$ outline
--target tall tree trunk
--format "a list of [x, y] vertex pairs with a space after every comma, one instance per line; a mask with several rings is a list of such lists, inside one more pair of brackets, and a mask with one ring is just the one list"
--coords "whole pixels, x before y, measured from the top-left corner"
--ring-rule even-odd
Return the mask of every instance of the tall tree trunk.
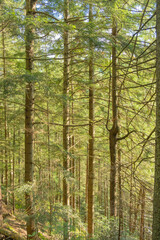
[[78, 200], [78, 204], [79, 214], [81, 211], [81, 199], [80, 195], [81, 185], [81, 165], [80, 158], [78, 158], [78, 187], [79, 195]]
[[[88, 151], [88, 143], [87, 146], [87, 152], [86, 165], [86, 190], [85, 188], [86, 192], [86, 208], [87, 210], [88, 202], [88, 164], [89, 166], [88, 161], [89, 159], [88, 154], [89, 156]], [[88, 214], [86, 210], [86, 224], [88, 222], [87, 217], [88, 219]]]
[[123, 211], [122, 196], [122, 186], [121, 181], [122, 183], [121, 174], [121, 150], [119, 147], [118, 152], [118, 178], [119, 190], [118, 188], [119, 192], [119, 227], [118, 236], [118, 240], [121, 240], [122, 233], [123, 227]]
[[[93, 85], [94, 79], [93, 57], [93, 42], [91, 38], [89, 40], [89, 84], [89, 140], [88, 151], [89, 155], [88, 164], [88, 232], [89, 238], [92, 238], [94, 230], [93, 227], [93, 186], [94, 170], [93, 166], [94, 160], [94, 122], [94, 90]], [[93, 15], [92, 4], [89, 4], [89, 22], [92, 24], [93, 19]], [[93, 37], [92, 35], [93, 31], [92, 26], [90, 26], [91, 37]]]
[[[4, 113], [5, 129], [5, 151], [4, 149], [5, 153], [5, 183], [6, 191], [5, 202], [7, 205], [8, 201], [8, 155], [7, 150], [8, 140], [7, 117], [7, 103], [5, 98], [4, 103]], [[5, 79], [6, 75], [6, 62], [5, 55], [6, 57], [5, 41], [5, 33], [3, 27], [3, 23], [2, 25], [2, 30], [3, 28], [2, 35], [2, 45], [3, 53], [2, 51], [3, 59], [3, 76]], [[4, 92], [5, 90], [5, 84], [4, 86]]]
[[[31, 185], [33, 184], [34, 172], [33, 147], [33, 140], [34, 130], [33, 125], [34, 97], [34, 86], [33, 82], [29, 81], [26, 85], [25, 107], [25, 183]], [[26, 69], [29, 74], [31, 73], [33, 68], [34, 46], [34, 28], [32, 24], [30, 19], [34, 17], [35, 12], [36, 8], [36, 1], [38, 0], [26, 0], [26, 21], [27, 19], [26, 28]], [[28, 216], [27, 223], [27, 239], [37, 239], [36, 229], [35, 222], [34, 213], [33, 200], [32, 189], [30, 192], [26, 192], [25, 195], [26, 207], [26, 211]]]
[[129, 230], [131, 234], [133, 230], [133, 228], [132, 216], [133, 210], [133, 175], [132, 177], [133, 173], [133, 168], [132, 155], [131, 157], [131, 167], [130, 182], [130, 197], [129, 212]]
[[3, 222], [3, 218], [2, 205], [2, 199], [1, 186], [1, 172], [0, 175], [0, 226], [1, 226]]
[[20, 128], [18, 133], [19, 137], [19, 148], [18, 161], [18, 184], [20, 187], [21, 181], [21, 141], [20, 137], [21, 139]]
[[155, 139], [156, 143], [155, 152], [155, 176], [154, 191], [153, 210], [153, 231], [152, 240], [159, 240], [160, 238], [160, 186], [159, 188], [160, 184], [160, 1], [158, 0], [157, 0], [156, 19], [157, 40], [156, 55], [157, 59], [156, 57], [156, 126], [155, 135], [156, 135]]
[[108, 220], [109, 216], [109, 210], [108, 212], [109, 208], [108, 193], [109, 192], [108, 189], [108, 177], [107, 174], [105, 179], [104, 186], [104, 206], [105, 210], [104, 208], [104, 214], [107, 218]]
[[145, 190], [143, 186], [142, 187], [141, 203], [141, 212], [140, 227], [140, 240], [145, 240], [145, 224], [144, 219], [145, 221], [145, 214], [144, 216], [145, 212]]
[[113, 217], [115, 216], [115, 197], [116, 171], [116, 138], [118, 133], [117, 114], [117, 104], [116, 89], [117, 85], [116, 68], [116, 45], [115, 47], [116, 41], [117, 30], [115, 18], [113, 18], [112, 37], [113, 37], [112, 56], [112, 119], [113, 123], [112, 127], [110, 131], [109, 142], [110, 140], [110, 158], [111, 162], [110, 177], [110, 216]]
[[[15, 137], [16, 139], [15, 130], [15, 124], [14, 122], [13, 135], [13, 156], [12, 171], [12, 191], [13, 191], [12, 195], [13, 201], [12, 199], [12, 204], [13, 214], [15, 210], [15, 192], [14, 194], [15, 186]], [[15, 111], [15, 108], [14, 109]]]
[[[64, 20], [65, 24], [64, 35], [64, 58], [63, 87], [63, 95], [64, 99], [63, 104], [63, 172], [64, 170], [63, 179], [63, 205], [66, 206], [68, 205], [68, 186], [66, 176], [67, 176], [68, 166], [69, 157], [68, 152], [68, 148], [69, 144], [68, 139], [68, 129], [69, 111], [68, 95], [69, 87], [69, 34], [68, 27], [69, 7], [69, 0], [64, 0]], [[64, 240], [67, 240], [68, 238], [68, 217], [66, 216], [64, 220], [64, 231], [63, 236]]]
[[134, 219], [132, 229], [132, 233], [134, 233], [137, 228], [137, 221], [139, 210], [140, 203], [142, 192], [142, 188], [140, 188], [139, 194], [137, 200], [137, 206], [136, 203], [136, 196], [134, 202], [135, 202], [134, 213]]
[[47, 139], [48, 155], [48, 174], [49, 190], [48, 188], [49, 194], [49, 202], [50, 216], [49, 220], [50, 222], [49, 233], [51, 236], [52, 230], [52, 194], [51, 189], [52, 191], [51, 184], [51, 168], [50, 153], [50, 130], [49, 115], [49, 104], [47, 100]]

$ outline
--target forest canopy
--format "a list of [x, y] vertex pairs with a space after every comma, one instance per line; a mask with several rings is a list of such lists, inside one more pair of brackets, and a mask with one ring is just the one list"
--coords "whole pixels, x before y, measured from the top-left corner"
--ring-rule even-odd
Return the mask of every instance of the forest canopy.
[[[0, 179], [1, 183], [0, 192], [0, 234], [17, 239], [47, 239], [70, 240], [68, 239], [125, 240], [160, 240], [160, 234], [160, 92], [160, 2], [151, 0], [134, 1], [116, 0], [83, 0], [0, 0], [0, 122], [1, 126], [0, 131]], [[19, 227], [23, 231], [22, 235], [13, 226], [13, 215]], [[17, 235], [12, 236], [15, 231]]]

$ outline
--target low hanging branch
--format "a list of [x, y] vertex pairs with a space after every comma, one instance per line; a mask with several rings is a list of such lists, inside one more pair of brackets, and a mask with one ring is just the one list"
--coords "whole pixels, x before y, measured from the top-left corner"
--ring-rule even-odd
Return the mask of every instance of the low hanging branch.
[[124, 139], [128, 137], [131, 133], [135, 132], [135, 130], [130, 131], [129, 133], [129, 130], [127, 134], [122, 137], [117, 138], [116, 141], [119, 141]]

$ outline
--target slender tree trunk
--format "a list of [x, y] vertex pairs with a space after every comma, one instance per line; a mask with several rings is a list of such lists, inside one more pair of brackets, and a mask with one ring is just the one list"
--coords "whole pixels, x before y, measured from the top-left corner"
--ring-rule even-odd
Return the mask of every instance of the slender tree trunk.
[[[94, 170], [93, 166], [94, 162], [94, 118], [94, 90], [93, 85], [94, 79], [93, 57], [93, 42], [91, 38], [89, 40], [89, 85], [90, 83], [89, 90], [89, 140], [88, 151], [89, 155], [88, 166], [88, 234], [89, 238], [92, 238], [94, 232], [93, 225], [93, 188]], [[92, 23], [93, 19], [93, 15], [92, 4], [89, 4], [89, 22]], [[90, 28], [91, 33], [93, 32], [92, 25]]]
[[81, 185], [81, 166], [80, 157], [78, 160], [78, 185], [79, 183], [78, 187], [79, 193], [78, 201], [78, 205], [79, 213], [81, 212], [81, 199], [80, 195]]
[[109, 208], [108, 194], [109, 196], [108, 192], [109, 194], [108, 187], [108, 178], [106, 175], [105, 183], [105, 187], [104, 202], [104, 207], [105, 205], [104, 213], [108, 220], [109, 216], [109, 210], [108, 212]]
[[5, 202], [7, 205], [8, 201], [8, 153], [7, 149], [8, 141], [8, 136], [7, 121], [7, 104], [5, 100], [4, 107], [5, 123], [5, 151], [4, 149], [5, 153], [5, 181], [6, 193]]
[[[71, 131], [71, 174], [73, 179], [75, 180], [75, 155], [74, 157], [75, 151], [75, 141], [74, 132], [74, 128], [72, 128]], [[74, 94], [74, 88], [73, 83], [71, 78], [71, 96], [72, 100], [71, 105], [71, 114], [70, 118], [72, 126], [74, 123], [74, 96], [73, 98]], [[75, 181], [73, 181], [72, 187], [71, 198], [73, 213], [75, 213]], [[73, 227], [75, 231], [75, 225], [74, 216], [73, 218]], [[71, 65], [72, 67], [72, 63], [71, 61]], [[71, 71], [72, 73], [72, 69], [71, 67]]]
[[[66, 25], [64, 31], [64, 63], [63, 82], [63, 95], [64, 99], [63, 104], [63, 172], [64, 170], [63, 179], [63, 205], [66, 206], [68, 205], [68, 191], [69, 187], [68, 186], [66, 177], [68, 169], [69, 158], [68, 151], [68, 144], [69, 146], [68, 137], [68, 129], [69, 111], [68, 95], [69, 87], [69, 34], [68, 27], [69, 7], [69, 0], [64, 0], [64, 21]], [[68, 238], [68, 219], [67, 215], [64, 219], [64, 231], [63, 236], [64, 240], [67, 240]]]
[[123, 212], [122, 197], [122, 193], [121, 178], [121, 150], [119, 147], [118, 152], [118, 176], [119, 192], [119, 227], [118, 240], [121, 240], [122, 233], [123, 227]]
[[101, 180], [101, 162], [99, 158], [98, 163], [98, 195], [97, 193], [98, 197], [97, 195], [98, 199], [97, 198], [99, 205], [100, 207], [101, 205], [101, 201], [102, 197], [101, 192], [101, 183], [102, 185]]
[[21, 181], [21, 139], [20, 128], [19, 130], [19, 134], [18, 132], [19, 136], [19, 149], [18, 162], [18, 184], [20, 187]]
[[[5, 181], [6, 193], [5, 202], [7, 205], [8, 201], [8, 155], [7, 151], [8, 139], [8, 131], [7, 127], [8, 129], [7, 122], [7, 103], [5, 98], [4, 103], [4, 113], [5, 129], [5, 150], [4, 148], [5, 154]], [[3, 76], [5, 79], [6, 75], [6, 62], [5, 55], [6, 57], [5, 41], [5, 34], [4, 29], [2, 32], [2, 46], [3, 52], [2, 50], [3, 60]], [[4, 92], [5, 90], [5, 84], [4, 86]], [[3, 28], [3, 24], [2, 23], [2, 28]]]
[[[34, 97], [34, 85], [32, 81], [28, 81], [26, 85], [25, 107], [25, 183], [31, 185], [33, 184], [34, 172], [33, 147], [34, 128], [33, 125]], [[26, 27], [26, 69], [29, 74], [31, 73], [33, 68], [34, 46], [34, 28], [32, 24], [30, 19], [34, 17], [35, 12], [36, 8], [36, 1], [38, 0], [26, 0], [26, 18], [27, 22]], [[36, 228], [35, 224], [34, 211], [33, 202], [33, 198], [32, 189], [30, 192], [26, 192], [25, 195], [26, 207], [26, 211], [28, 216], [27, 223], [27, 239], [37, 239]]]
[[155, 176], [154, 191], [153, 210], [153, 231], [152, 240], [159, 240], [160, 238], [160, 186], [159, 188], [160, 184], [160, 1], [158, 0], [157, 0], [156, 19], [157, 40], [156, 55], [157, 59], [156, 57], [156, 128], [155, 133], [156, 137], [155, 139], [156, 143], [155, 152]]
[[50, 132], [49, 117], [49, 104], [47, 100], [47, 138], [48, 154], [48, 175], [49, 187], [48, 192], [49, 190], [49, 201], [50, 217], [50, 221], [49, 219], [50, 223], [49, 232], [51, 236], [52, 230], [52, 194], [51, 189], [52, 191], [51, 186], [51, 168], [50, 153]]
[[143, 186], [142, 185], [142, 189], [141, 202], [141, 212], [140, 227], [140, 240], [145, 240], [145, 221], [144, 223], [145, 218], [144, 213], [145, 215], [145, 190]]
[[115, 216], [115, 197], [116, 171], [116, 138], [118, 133], [117, 114], [117, 104], [116, 89], [117, 85], [116, 68], [116, 48], [115, 43], [116, 45], [116, 39], [117, 31], [116, 22], [114, 18], [113, 17], [113, 22], [112, 33], [114, 44], [113, 42], [112, 51], [112, 118], [113, 124], [111, 129], [110, 132], [109, 141], [110, 139], [110, 158], [111, 162], [110, 177], [110, 216], [113, 217]]
[[135, 205], [134, 214], [134, 218], [132, 230], [132, 233], [134, 233], [137, 227], [137, 221], [139, 209], [141, 197], [142, 192], [142, 188], [140, 188], [140, 189], [137, 201], [137, 207], [136, 204], [136, 198], [135, 201]]
[[14, 122], [13, 135], [13, 156], [12, 171], [12, 192], [13, 190], [12, 197], [13, 197], [12, 204], [13, 214], [15, 210], [15, 192], [14, 194], [15, 186], [15, 136], [16, 138], [15, 133], [15, 124]]
[[0, 227], [3, 223], [3, 218], [2, 205], [2, 199], [1, 186], [1, 173], [0, 175]]
[[[89, 159], [88, 154], [89, 156], [88, 151], [88, 143], [87, 145], [87, 152], [86, 165], [86, 208], [87, 210], [88, 202], [88, 164], [89, 166], [88, 161]], [[88, 214], [86, 210], [86, 224], [88, 222], [87, 217], [88, 219]]]
[[129, 212], [129, 230], [131, 234], [133, 230], [132, 216], [133, 208], [133, 175], [132, 177], [133, 174], [132, 163], [133, 165], [132, 160], [132, 155], [131, 158], [131, 173], [130, 178], [131, 176], [130, 181], [130, 185], [131, 183], [130, 188], [130, 197]]

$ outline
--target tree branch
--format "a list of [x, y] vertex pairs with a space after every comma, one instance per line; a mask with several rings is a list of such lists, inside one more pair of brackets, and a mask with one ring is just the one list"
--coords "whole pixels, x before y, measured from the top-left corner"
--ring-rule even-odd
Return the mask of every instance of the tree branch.
[[128, 137], [131, 133], [135, 132], [135, 130], [132, 130], [130, 133], [128, 130], [128, 133], [122, 137], [117, 138], [116, 141], [119, 141], [124, 139]]

